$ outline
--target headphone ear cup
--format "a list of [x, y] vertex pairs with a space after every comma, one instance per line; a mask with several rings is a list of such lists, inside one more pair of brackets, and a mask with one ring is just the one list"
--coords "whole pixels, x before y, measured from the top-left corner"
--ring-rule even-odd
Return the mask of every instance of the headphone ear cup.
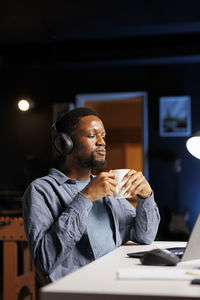
[[62, 149], [62, 154], [65, 155], [66, 155], [72, 152], [73, 148], [73, 142], [70, 136], [66, 133], [60, 133], [61, 142], [62, 146], [61, 145]]
[[55, 123], [54, 123], [52, 127], [52, 141], [55, 148], [57, 152], [61, 155], [66, 155], [70, 153], [73, 149], [73, 142], [70, 136], [66, 133], [62, 133], [58, 132], [56, 128]]

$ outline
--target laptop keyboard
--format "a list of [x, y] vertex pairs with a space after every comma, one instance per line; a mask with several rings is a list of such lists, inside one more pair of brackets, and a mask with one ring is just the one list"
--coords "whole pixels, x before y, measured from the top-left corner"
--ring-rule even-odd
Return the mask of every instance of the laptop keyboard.
[[167, 248], [165, 249], [176, 255], [180, 258], [183, 256], [185, 249], [185, 247], [169, 247], [171, 248]]

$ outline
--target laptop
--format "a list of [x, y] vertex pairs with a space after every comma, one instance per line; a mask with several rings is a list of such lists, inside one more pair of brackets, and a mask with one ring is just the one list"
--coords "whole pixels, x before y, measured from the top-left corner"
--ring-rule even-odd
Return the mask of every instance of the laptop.
[[[168, 250], [179, 257], [181, 259], [181, 263], [182, 262], [195, 259], [200, 259], [200, 212], [199, 214], [194, 225], [191, 233], [187, 243], [186, 247], [181, 247], [165, 248]], [[143, 252], [127, 253], [127, 254], [129, 257], [140, 258], [143, 256], [146, 251], [141, 251]]]

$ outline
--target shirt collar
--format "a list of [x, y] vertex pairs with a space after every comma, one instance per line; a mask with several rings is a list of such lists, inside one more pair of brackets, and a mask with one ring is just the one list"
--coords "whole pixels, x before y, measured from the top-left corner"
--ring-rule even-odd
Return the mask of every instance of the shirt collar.
[[[49, 176], [55, 179], [58, 183], [59, 184], [61, 185], [66, 182], [71, 183], [76, 183], [76, 180], [74, 180], [70, 178], [60, 171], [54, 168], [51, 168], [49, 172]], [[92, 174], [90, 175], [91, 179], [95, 177]]]

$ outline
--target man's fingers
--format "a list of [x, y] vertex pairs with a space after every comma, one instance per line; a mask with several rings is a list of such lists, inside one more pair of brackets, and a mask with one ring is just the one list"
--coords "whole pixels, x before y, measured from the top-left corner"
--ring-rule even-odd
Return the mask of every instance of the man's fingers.
[[139, 194], [145, 187], [145, 184], [143, 182], [139, 182], [136, 186], [133, 187], [133, 186], [126, 192], [131, 193], [131, 195]]
[[141, 184], [139, 183], [145, 180], [145, 179], [142, 173], [140, 172], [136, 172], [138, 173], [132, 173], [134, 174], [130, 177], [128, 179], [125, 184], [124, 183], [123, 189], [125, 189], [129, 187], [131, 184], [131, 187], [135, 187], [134, 188], [138, 186], [138, 184]]
[[110, 178], [109, 177], [108, 181], [110, 184], [116, 187], [118, 183], [117, 180]]
[[101, 172], [99, 175], [99, 176], [107, 178], [115, 178], [115, 173], [111, 170], [108, 172]]
[[124, 177], [124, 179], [126, 179], [132, 176], [132, 175], [137, 173], [137, 171], [133, 169], [129, 170], [128, 172]]

